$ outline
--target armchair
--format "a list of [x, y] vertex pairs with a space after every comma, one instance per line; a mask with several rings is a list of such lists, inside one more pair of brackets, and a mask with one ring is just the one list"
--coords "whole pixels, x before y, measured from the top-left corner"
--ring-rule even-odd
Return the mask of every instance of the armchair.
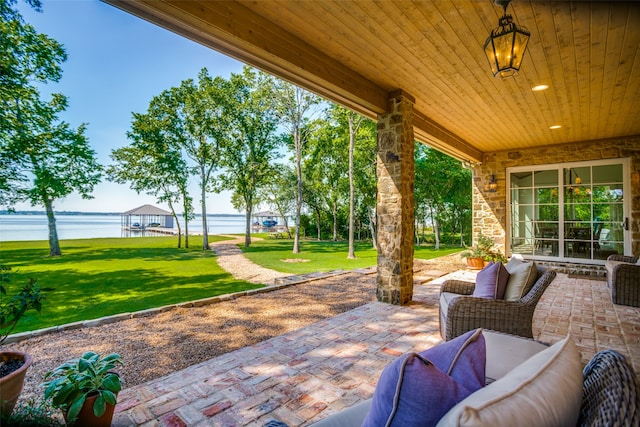
[[613, 254], [608, 257], [606, 262], [607, 278], [607, 283], [611, 291], [612, 303], [617, 304], [640, 307], [640, 264], [638, 264], [638, 257], [619, 255], [621, 254]]
[[456, 280], [447, 280], [442, 284], [439, 303], [440, 319], [440, 332], [443, 339], [447, 341], [473, 329], [482, 328], [530, 338], [533, 338], [532, 321], [535, 308], [543, 293], [556, 276], [555, 271], [537, 266], [537, 277], [536, 281], [527, 294], [517, 301], [497, 300], [473, 297], [475, 283]]

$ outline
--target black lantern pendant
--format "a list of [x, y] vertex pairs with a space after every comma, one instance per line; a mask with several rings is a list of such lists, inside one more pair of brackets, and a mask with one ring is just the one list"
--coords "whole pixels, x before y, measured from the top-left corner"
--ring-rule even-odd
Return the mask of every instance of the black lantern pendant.
[[499, 74], [502, 77], [507, 77], [515, 75], [520, 68], [523, 57], [530, 37], [530, 33], [525, 27], [519, 26], [513, 22], [512, 16], [506, 14], [506, 9], [511, 0], [495, 0], [495, 4], [504, 8], [504, 14], [499, 20], [499, 27], [493, 29], [484, 46], [485, 52], [489, 61], [494, 77]]

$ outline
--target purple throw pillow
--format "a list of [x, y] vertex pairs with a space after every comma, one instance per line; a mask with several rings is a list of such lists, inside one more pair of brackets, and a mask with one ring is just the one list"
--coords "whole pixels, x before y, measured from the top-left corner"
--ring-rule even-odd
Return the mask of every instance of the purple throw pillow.
[[476, 391], [485, 386], [486, 376], [486, 343], [481, 329], [476, 329], [465, 333], [447, 342], [442, 343], [419, 353], [419, 354], [432, 362], [439, 369], [450, 376], [459, 383], [463, 385], [472, 392]]
[[393, 426], [393, 427], [434, 426], [456, 404], [484, 385], [486, 349], [481, 329], [475, 331], [471, 331], [448, 342], [443, 343], [420, 353], [409, 353], [398, 358], [384, 368], [376, 387], [370, 409], [362, 427]]
[[501, 262], [495, 263], [491, 262], [477, 274], [473, 296], [476, 297], [492, 299], [503, 299], [509, 276], [509, 273]]

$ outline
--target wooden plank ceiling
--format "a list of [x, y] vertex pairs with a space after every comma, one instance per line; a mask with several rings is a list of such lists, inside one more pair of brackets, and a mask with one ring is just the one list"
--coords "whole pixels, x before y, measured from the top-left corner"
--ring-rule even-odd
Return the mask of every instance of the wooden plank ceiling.
[[[640, 2], [539, 1], [513, 0], [508, 10], [518, 24], [527, 27], [531, 36], [521, 70], [514, 78], [493, 78], [482, 47], [490, 31], [496, 25], [503, 11], [489, 0], [381, 1], [357, 0], [267, 0], [209, 1], [105, 0], [113, 5], [356, 110], [372, 118], [385, 110], [387, 97], [398, 90], [415, 97], [415, 120], [416, 138], [464, 160], [481, 161], [483, 153], [525, 147], [543, 146], [640, 134]], [[534, 93], [532, 86], [548, 84], [549, 90]], [[550, 130], [551, 125], [561, 125], [560, 129]]]

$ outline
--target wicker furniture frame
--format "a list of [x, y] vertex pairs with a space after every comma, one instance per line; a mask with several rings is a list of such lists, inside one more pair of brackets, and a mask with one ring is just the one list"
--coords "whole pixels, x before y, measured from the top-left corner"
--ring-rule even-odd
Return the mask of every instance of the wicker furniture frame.
[[447, 292], [461, 295], [450, 302], [446, 313], [442, 308], [442, 301], [439, 305], [440, 317], [440, 332], [443, 339], [447, 341], [473, 329], [482, 328], [529, 338], [533, 338], [532, 321], [535, 308], [545, 290], [556, 277], [555, 271], [538, 266], [538, 278], [529, 292], [518, 301], [494, 300], [472, 296], [476, 283], [457, 280], [446, 280], [441, 287], [441, 292]]
[[624, 356], [612, 350], [603, 350], [595, 355], [585, 367], [583, 371], [584, 376], [582, 405], [578, 425], [582, 427], [603, 426], [634, 427], [640, 425], [640, 393], [636, 376], [633, 370], [626, 360]]
[[636, 264], [638, 257], [628, 256], [618, 254], [614, 254], [607, 257], [607, 262], [613, 261], [618, 263], [612, 267], [611, 274], [607, 272], [607, 283], [611, 291], [612, 302], [616, 304], [640, 307], [640, 265]]

